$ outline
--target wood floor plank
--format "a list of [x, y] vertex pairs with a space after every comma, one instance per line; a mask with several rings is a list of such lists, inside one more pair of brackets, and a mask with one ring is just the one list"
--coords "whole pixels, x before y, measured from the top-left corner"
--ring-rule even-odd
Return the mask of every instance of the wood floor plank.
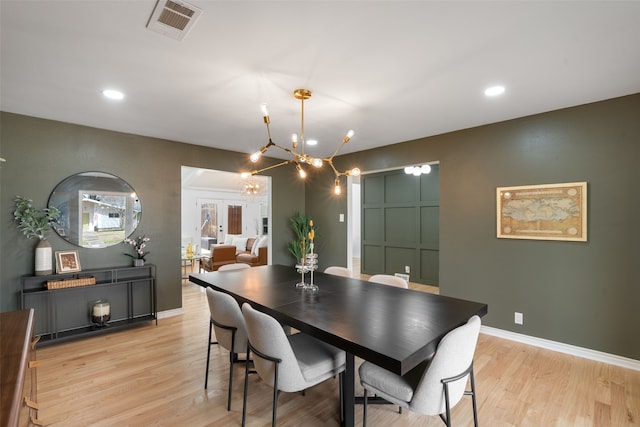
[[[183, 287], [183, 314], [133, 329], [39, 348], [37, 357], [43, 362], [38, 371], [39, 418], [52, 427], [101, 426], [239, 426], [241, 418], [244, 367], [239, 365], [234, 368], [232, 411], [226, 412], [228, 353], [213, 345], [208, 390], [203, 389], [208, 329], [208, 309], [204, 292], [196, 285], [185, 283]], [[475, 360], [480, 425], [484, 427], [569, 426], [599, 427], [606, 426], [640, 426], [640, 372], [612, 366], [481, 334]], [[278, 426], [330, 426], [339, 424], [338, 381], [331, 380], [307, 391], [306, 396], [296, 393], [282, 393], [279, 400]], [[368, 414], [369, 426], [400, 427], [407, 426], [442, 427], [439, 417], [427, 417], [405, 411], [400, 415], [393, 405], [372, 405]], [[250, 382], [248, 402], [248, 426], [270, 426], [272, 389], [252, 374]], [[473, 426], [471, 401], [466, 397], [453, 411], [454, 426]], [[362, 407], [356, 407], [356, 426], [362, 423]], [[356, 383], [356, 393], [362, 393], [361, 387]], [[410, 287], [424, 290], [419, 284]]]

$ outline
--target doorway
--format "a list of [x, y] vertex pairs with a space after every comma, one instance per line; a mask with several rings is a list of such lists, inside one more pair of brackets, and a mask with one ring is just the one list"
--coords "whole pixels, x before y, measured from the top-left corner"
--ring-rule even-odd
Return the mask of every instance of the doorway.
[[183, 166], [182, 171], [181, 196], [182, 202], [181, 219], [182, 249], [191, 244], [197, 254], [208, 255], [212, 245], [223, 243], [228, 235], [240, 235], [250, 237], [268, 235], [271, 214], [270, 203], [271, 196], [270, 185], [270, 177], [257, 176], [251, 177], [253, 184], [258, 183], [262, 191], [249, 194], [243, 191], [247, 182], [241, 178], [240, 174], [229, 172]]

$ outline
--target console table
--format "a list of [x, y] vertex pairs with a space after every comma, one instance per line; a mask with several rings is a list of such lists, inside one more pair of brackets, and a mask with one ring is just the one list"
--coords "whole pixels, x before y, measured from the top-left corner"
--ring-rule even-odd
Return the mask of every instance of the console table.
[[[154, 265], [147, 264], [139, 267], [118, 267], [88, 270], [82, 272], [41, 276], [27, 276], [22, 278], [21, 303], [23, 309], [33, 308], [35, 312], [35, 335], [39, 336], [41, 344], [89, 335], [104, 333], [132, 326], [140, 322], [157, 320], [156, 274]], [[108, 300], [110, 304], [110, 319], [107, 327], [98, 327], [91, 322], [91, 305], [98, 300]], [[89, 278], [95, 278], [95, 284], [57, 289], [47, 289], [47, 282], [62, 280]]]

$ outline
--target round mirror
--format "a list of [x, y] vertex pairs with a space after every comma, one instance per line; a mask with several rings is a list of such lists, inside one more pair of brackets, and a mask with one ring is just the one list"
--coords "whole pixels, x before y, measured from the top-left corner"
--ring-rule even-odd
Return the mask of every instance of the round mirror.
[[86, 248], [102, 248], [118, 244], [133, 233], [138, 225], [141, 218], [141, 204], [134, 190], [127, 182], [116, 176], [101, 172], [84, 172], [69, 177], [58, 184], [50, 195], [48, 203], [49, 208], [57, 208], [61, 214], [60, 219], [52, 225], [59, 236], [71, 243]]

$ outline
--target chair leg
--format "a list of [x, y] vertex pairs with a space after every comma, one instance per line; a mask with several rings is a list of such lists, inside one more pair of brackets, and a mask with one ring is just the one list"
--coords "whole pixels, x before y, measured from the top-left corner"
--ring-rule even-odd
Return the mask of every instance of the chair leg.
[[470, 371], [470, 380], [471, 390], [470, 394], [471, 394], [473, 410], [474, 420], [474, 427], [478, 427], [477, 402], [476, 404], [475, 380], [474, 379], [473, 364]]
[[277, 409], [277, 402], [279, 394], [278, 385], [278, 363], [275, 364], [274, 375], [274, 392], [273, 397], [272, 420], [272, 427], [276, 427]]
[[344, 379], [344, 371], [339, 374], [339, 386], [340, 406], [340, 420], [341, 424], [344, 423], [344, 410], [343, 399]]
[[367, 411], [367, 391], [365, 387], [363, 395], [363, 427], [366, 427]]
[[273, 403], [272, 422], [272, 427], [276, 427], [277, 409], [277, 401], [279, 397], [281, 391], [274, 389], [274, 399]]
[[231, 403], [231, 397], [232, 389], [233, 377], [234, 353], [230, 351], [229, 366], [229, 374], [228, 395], [228, 401], [227, 410], [230, 411]]
[[243, 396], [243, 400], [242, 421], [242, 427], [245, 427], [246, 415], [247, 398], [248, 390], [248, 378], [249, 374], [250, 356], [250, 350], [247, 345], [246, 359], [245, 372], [245, 376]]
[[447, 427], [451, 427], [451, 420], [450, 405], [449, 394], [448, 383], [444, 384], [445, 403], [446, 415], [446, 420], [440, 413], [440, 416], [443, 420], [445, 423]]
[[208, 341], [207, 357], [206, 366], [205, 379], [205, 383], [204, 388], [207, 389], [208, 385], [209, 366], [210, 362], [211, 343], [213, 324], [210, 318], [210, 325]]

